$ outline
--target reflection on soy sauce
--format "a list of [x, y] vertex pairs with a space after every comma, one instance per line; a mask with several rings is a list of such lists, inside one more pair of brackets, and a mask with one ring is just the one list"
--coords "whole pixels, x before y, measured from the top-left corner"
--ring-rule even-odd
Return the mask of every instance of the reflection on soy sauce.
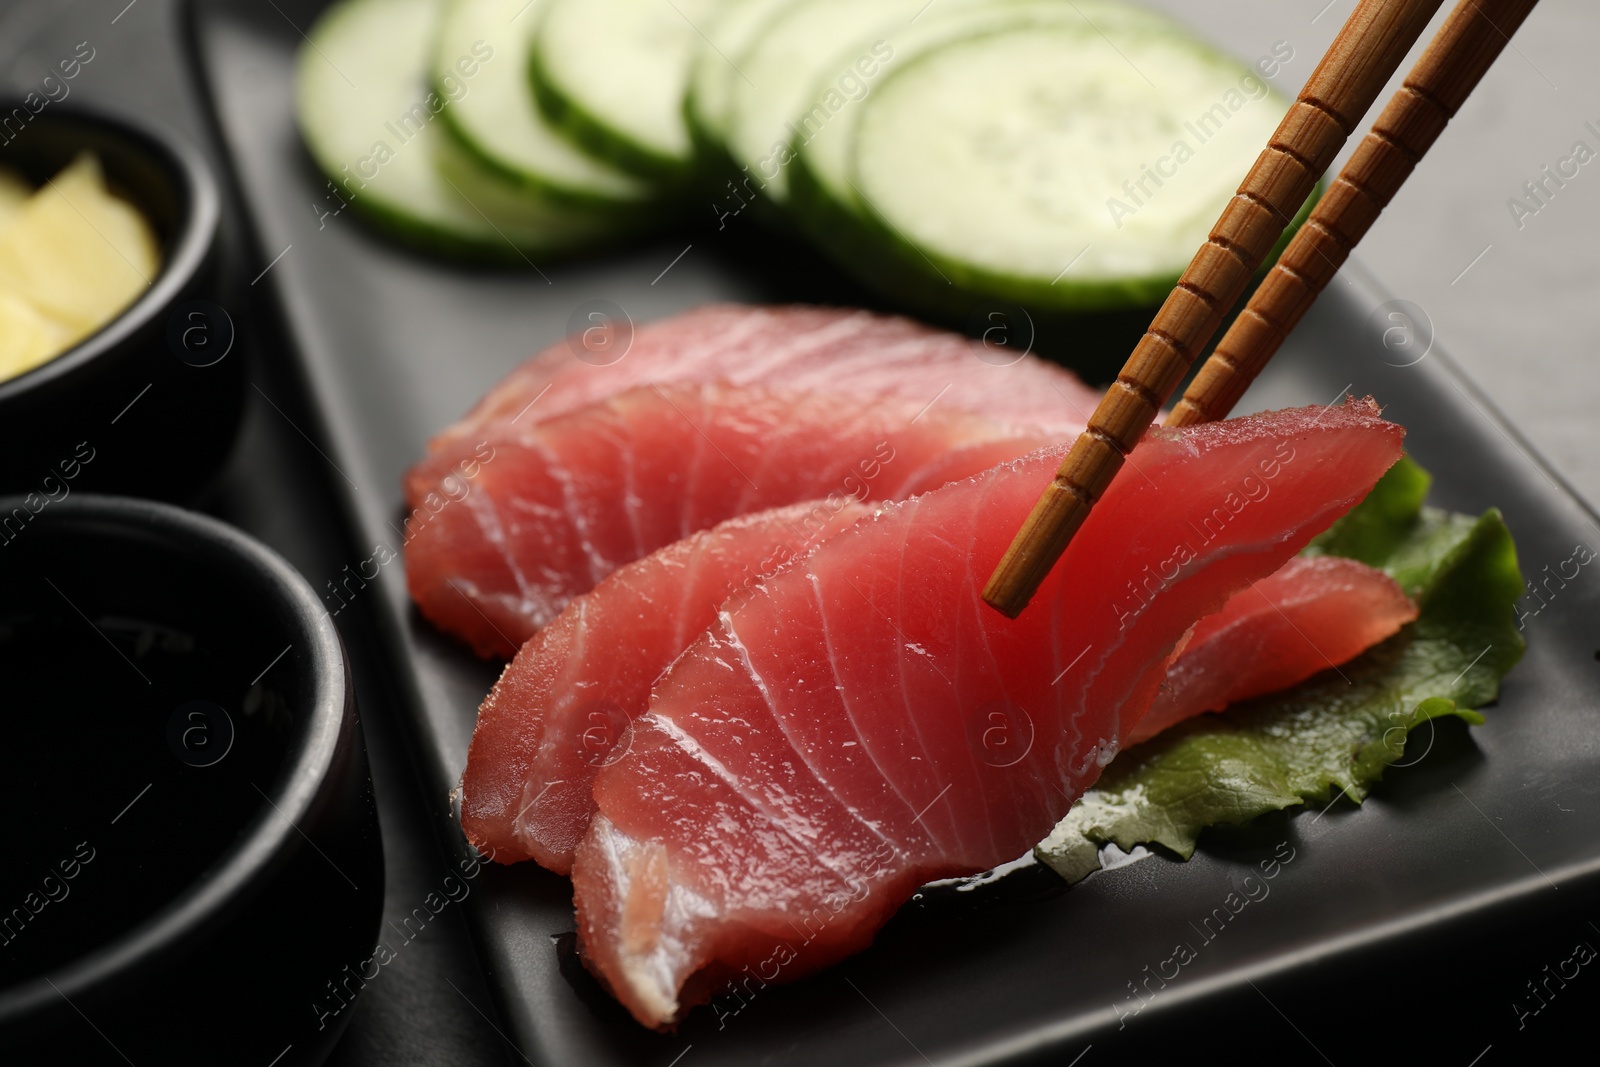
[[262, 651], [222, 648], [222, 637], [146, 620], [107, 615], [85, 618], [63, 605], [59, 613], [0, 619], [0, 803], [7, 815], [3, 837], [6, 859], [0, 866], [0, 986], [59, 966], [149, 918], [213, 864], [265, 806], [262, 798], [281, 770], [292, 726], [291, 710], [268, 676], [255, 680]]

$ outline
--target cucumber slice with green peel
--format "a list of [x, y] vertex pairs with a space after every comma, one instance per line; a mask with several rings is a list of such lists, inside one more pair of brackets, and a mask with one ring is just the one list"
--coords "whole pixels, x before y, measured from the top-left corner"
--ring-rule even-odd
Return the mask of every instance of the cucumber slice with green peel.
[[702, 26], [708, 23], [723, 0], [546, 0], [530, 53], [529, 73], [540, 108], [565, 133], [594, 154], [625, 169], [672, 185], [688, 180], [693, 160], [692, 146], [683, 111], [691, 58], [702, 39]]
[[[747, 78], [728, 82], [732, 91], [724, 140], [735, 163], [760, 180], [767, 198], [780, 203], [786, 201], [787, 167], [792, 158], [791, 145], [800, 129], [819, 128], [864, 95], [873, 79], [881, 79], [895, 56], [887, 37], [910, 26], [926, 0], [799, 0], [773, 16], [735, 63]], [[867, 40], [864, 50], [835, 70], [827, 65], [847, 46], [881, 29], [878, 41]], [[823, 96], [813, 96], [821, 81]]]
[[1073, 27], [1065, 24], [1004, 30], [942, 44], [892, 71], [867, 99], [855, 125], [849, 179], [862, 206], [903, 265], [923, 261], [929, 286], [1052, 310], [1104, 310], [1154, 304], [1165, 298], [1282, 117], [1284, 105], [1253, 72], [1184, 34], [1139, 28]]
[[[851, 183], [850, 167], [855, 126], [864, 109], [848, 105], [819, 129], [805, 130], [791, 143], [795, 156], [787, 168], [787, 207], [798, 229], [852, 273], [876, 289], [927, 313], [963, 320], [967, 312], [953, 310], [950, 292], [934, 292], [932, 285], [949, 289], [929, 264], [904, 245], [884, 241], [882, 226], [864, 207]], [[923, 53], [947, 43], [1000, 30], [1059, 24], [1098, 30], [1136, 28], [1150, 32], [1175, 31], [1173, 22], [1160, 14], [1111, 0], [1081, 0], [1067, 5], [1058, 0], [945, 0], [908, 26], [899, 27], [892, 33], [893, 63], [903, 67]], [[872, 41], [864, 37], [847, 46], [823, 67], [827, 70], [841, 69]], [[823, 98], [832, 78], [815, 86], [807, 98]]]
[[725, 148], [734, 83], [747, 77], [737, 65], [737, 60], [777, 14], [794, 4], [797, 0], [735, 0], [720, 8], [706, 30], [706, 37], [699, 45], [693, 57], [684, 107], [686, 121], [696, 152], [703, 157], [719, 157], [714, 165], [726, 165], [731, 159]]
[[429, 89], [429, 68], [442, 9], [441, 0], [343, 0], [321, 15], [300, 54], [296, 78], [296, 112], [306, 144], [336, 195], [398, 237], [429, 249], [513, 263], [581, 251], [618, 233], [615, 221], [550, 203], [486, 170], [454, 142], [439, 115], [451, 105], [448, 97]]
[[[732, 94], [723, 135], [735, 162], [765, 183], [769, 199], [786, 202], [794, 145], [816, 139], [836, 125], [851, 125], [860, 103], [886, 74], [929, 46], [1005, 19], [1021, 8], [1044, 7], [1050, 15], [1088, 25], [1086, 11], [1101, 19], [1157, 26], [1166, 24], [1158, 15], [1102, 0], [1066, 3], [1061, 0], [939, 0], [932, 6], [925, 0], [789, 0], [772, 14], [736, 62], [747, 77], [724, 82]], [[826, 140], [847, 145], [850, 139], [828, 134]]]
[[553, 199], [593, 208], [637, 208], [657, 199], [655, 186], [584, 152], [554, 128], [534, 104], [527, 80], [527, 65], [537, 18], [527, 0], [449, 0], [434, 50], [431, 77], [435, 91], [454, 100], [441, 114], [459, 140], [486, 166]]
[[[1005, 30], [1054, 25], [1122, 33], [1130, 30], [1180, 32], [1166, 16], [1112, 0], [1078, 0], [1068, 5], [1059, 0], [947, 0], [886, 39], [894, 50], [892, 65], [900, 68], [927, 51], [955, 41]], [[824, 127], [803, 131], [791, 144], [797, 158], [789, 166], [791, 190], [805, 189], [803, 199], [825, 196], [840, 210], [861, 215], [858, 202], [850, 183], [853, 139], [863, 107], [843, 107]], [[852, 42], [823, 65], [827, 71], [841, 69], [872, 42], [865, 38]], [[824, 76], [824, 80], [813, 86], [808, 99], [821, 99], [833, 80]]]

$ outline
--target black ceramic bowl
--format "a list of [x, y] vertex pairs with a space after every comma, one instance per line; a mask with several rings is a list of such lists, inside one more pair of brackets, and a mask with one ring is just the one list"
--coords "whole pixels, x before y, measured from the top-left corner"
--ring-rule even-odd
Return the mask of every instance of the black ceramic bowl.
[[224, 524], [162, 503], [75, 494], [26, 519], [19, 497], [0, 498], [0, 839], [0, 1063], [228, 1063], [288, 1066], [321, 1062], [345, 1024], [381, 920], [384, 876], [376, 810], [347, 667], [337, 632], [311, 588], [281, 558]]
[[111, 189], [141, 211], [158, 235], [162, 249], [161, 271], [141, 297], [112, 322], [59, 357], [0, 384], [0, 491], [48, 495], [70, 480], [73, 488], [180, 499], [190, 495], [223, 463], [238, 424], [244, 385], [243, 359], [233, 344], [233, 326], [219, 302], [224, 299], [218, 273], [219, 194], [213, 176], [195, 150], [176, 138], [125, 120], [53, 103], [34, 114], [22, 104], [0, 104], [0, 163], [21, 170], [37, 187], [86, 150], [98, 155]]

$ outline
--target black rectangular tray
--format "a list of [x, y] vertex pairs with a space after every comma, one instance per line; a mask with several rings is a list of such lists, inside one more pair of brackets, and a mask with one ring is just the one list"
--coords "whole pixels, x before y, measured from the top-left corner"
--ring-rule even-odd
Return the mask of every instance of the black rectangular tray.
[[[1567, 907], [1593, 900], [1600, 869], [1600, 805], [1592, 772], [1600, 740], [1600, 628], [1594, 583], [1577, 579], [1528, 620], [1529, 649], [1485, 725], [1469, 732], [1441, 726], [1428, 760], [1394, 773], [1366, 804], [1267, 818], [1244, 830], [1212, 833], [1189, 864], [1155, 858], [1097, 875], [1068, 893], [1050, 892], [1042, 875], [970, 894], [934, 893], [906, 907], [869, 952], [797, 986], [765, 990], [734, 1018], [698, 1012], [673, 1036], [643, 1032], [585, 976], [572, 957], [570, 884], [531, 866], [489, 871], [469, 903], [470, 918], [506, 1039], [520, 1058], [538, 1064], [816, 1064], [1070, 1062], [1089, 1049], [1136, 1048], [1202, 1020], [1277, 1027], [1268, 1054], [1291, 1060], [1351, 1047], [1350, 1016], [1337, 999], [1350, 969], [1393, 986], [1397, 961], [1410, 958], [1428, 988], [1387, 989], [1390, 1019], [1413, 1013], [1443, 1061], [1467, 1063], [1518, 1022], [1509, 1006], [1542, 962], [1506, 962], [1482, 1000], [1504, 1018], [1479, 1017], [1442, 985], [1439, 954], [1560, 905], [1563, 925], [1542, 929], [1536, 948], [1594, 936]], [[400, 546], [401, 475], [433, 432], [453, 421], [516, 362], [566, 334], [570, 312], [588, 299], [610, 299], [640, 323], [710, 300], [862, 299], [793, 247], [758, 234], [695, 232], [603, 258], [514, 273], [473, 270], [413, 255], [377, 236], [349, 213], [325, 218], [324, 187], [301, 146], [292, 115], [291, 75], [300, 32], [315, 18], [316, 3], [235, 5], [199, 0], [191, 10], [194, 55], [255, 234], [262, 276], [278, 303], [311, 394], [313, 426], [364, 556]], [[1408, 431], [1408, 449], [1437, 476], [1432, 502], [1459, 511], [1504, 510], [1529, 576], [1596, 542], [1600, 527], [1437, 350], [1385, 348], [1386, 294], [1355, 266], [1325, 295], [1239, 410], [1333, 401], [1344, 392], [1375, 395]], [[362, 590], [381, 631], [431, 808], [453, 848], [467, 849], [451, 821], [448, 796], [462, 769], [477, 707], [497, 672], [436, 633], [410, 607], [399, 560]], [[1267, 898], [1244, 912], [1136, 1016], [1132, 987], [1228, 895], [1232, 879], [1281, 845], [1295, 852]]]

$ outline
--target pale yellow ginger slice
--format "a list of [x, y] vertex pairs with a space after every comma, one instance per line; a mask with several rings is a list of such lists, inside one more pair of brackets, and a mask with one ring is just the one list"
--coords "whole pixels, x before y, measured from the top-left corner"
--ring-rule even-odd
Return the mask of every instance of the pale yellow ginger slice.
[[9, 292], [0, 289], [0, 382], [32, 369], [64, 351], [71, 344], [71, 332], [66, 326], [36, 310], [31, 303]]
[[65, 348], [91, 334], [122, 312], [154, 281], [159, 269], [160, 254], [152, 227], [136, 209], [107, 190], [97, 158], [85, 152], [39, 189], [0, 235], [0, 289], [26, 300], [43, 316], [63, 324], [70, 331]]

